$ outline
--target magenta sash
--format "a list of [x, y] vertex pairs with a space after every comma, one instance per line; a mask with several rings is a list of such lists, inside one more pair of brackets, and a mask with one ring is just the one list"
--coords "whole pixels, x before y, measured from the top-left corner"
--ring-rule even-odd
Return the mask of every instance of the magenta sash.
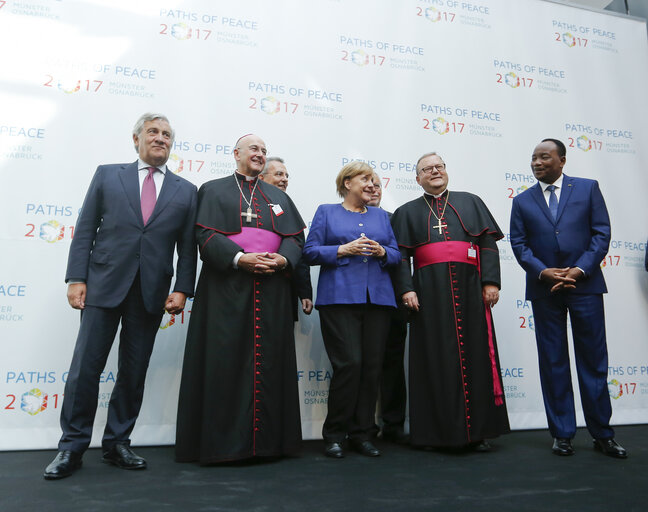
[[278, 250], [282, 239], [279, 235], [271, 231], [249, 227], [242, 227], [241, 233], [226, 236], [231, 240], [240, 246], [245, 252], [274, 253]]
[[[426, 244], [415, 248], [414, 261], [415, 270], [431, 264], [450, 262], [457, 262], [466, 263], [479, 266], [479, 247], [468, 242], [458, 241], [448, 241]], [[468, 258], [468, 251], [471, 246], [476, 252], [476, 258]]]

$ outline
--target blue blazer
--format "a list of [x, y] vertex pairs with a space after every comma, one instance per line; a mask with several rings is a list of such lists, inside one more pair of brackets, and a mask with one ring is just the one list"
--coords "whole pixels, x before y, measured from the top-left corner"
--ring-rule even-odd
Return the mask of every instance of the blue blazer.
[[72, 280], [84, 281], [87, 285], [86, 304], [106, 308], [116, 307], [124, 300], [139, 270], [144, 304], [149, 313], [160, 313], [163, 309], [174, 273], [173, 260], [176, 247], [178, 255], [176, 278], [174, 290], [193, 297], [195, 280], [197, 253], [194, 232], [197, 198], [197, 190], [193, 184], [167, 170], [153, 213], [145, 227], [142, 216], [137, 163], [103, 165], [98, 167], [90, 185], [79, 216], [70, 248], [65, 282]]
[[538, 183], [514, 198], [511, 213], [510, 238], [513, 251], [518, 261], [526, 272], [526, 299], [531, 300], [550, 296], [550, 286], [539, 280], [539, 273], [546, 268], [580, 267], [585, 273], [585, 278], [577, 282], [576, 287], [571, 293], [592, 294], [606, 293], [607, 289], [600, 265], [607, 253], [610, 241], [610, 223], [607, 209], [597, 181], [587, 179], [564, 176], [556, 221], [551, 215], [541, 187]]
[[[319, 206], [312, 221], [308, 237], [303, 250], [303, 259], [311, 265], [321, 265], [317, 291], [316, 306], [336, 304], [367, 304], [367, 293], [371, 304], [396, 307], [394, 293], [388, 267], [400, 264], [401, 256], [390, 223], [388, 214], [380, 208], [367, 207], [367, 212], [363, 214], [348, 211], [340, 204], [325, 204]], [[386, 257], [382, 259], [360, 256], [337, 257], [337, 251], [339, 246], [359, 238], [362, 234], [385, 247]]]

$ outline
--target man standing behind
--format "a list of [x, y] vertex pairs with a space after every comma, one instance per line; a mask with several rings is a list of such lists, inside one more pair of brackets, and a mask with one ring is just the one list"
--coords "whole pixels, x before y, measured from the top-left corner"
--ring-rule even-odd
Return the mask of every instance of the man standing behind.
[[[103, 370], [120, 322], [119, 369], [110, 401], [102, 444], [104, 462], [126, 469], [145, 469], [146, 461], [131, 450], [129, 437], [140, 410], [149, 359], [164, 310], [175, 315], [182, 311], [187, 297], [193, 295], [196, 267], [196, 250], [193, 232], [197, 199], [196, 186], [171, 173], [165, 165], [174, 139], [174, 133], [166, 117], [159, 114], [144, 114], [135, 124], [132, 137], [140, 159], [132, 164], [99, 165], [91, 183], [75, 228], [75, 235], [71, 244], [66, 276], [68, 301], [73, 308], [81, 310], [81, 324], [65, 388], [60, 420], [63, 433], [59, 443], [59, 452], [44, 474], [45, 479], [60, 479], [70, 475], [81, 466], [83, 454], [90, 444], [96, 409], [100, 375]], [[178, 254], [174, 292], [168, 295], [173, 271], [173, 258], [176, 247]]]
[[[466, 192], [449, 191], [446, 165], [437, 153], [427, 153], [418, 160], [416, 181], [424, 190], [424, 195], [398, 208], [392, 216], [392, 224], [402, 255], [401, 269], [397, 277], [396, 293], [413, 313], [410, 319], [410, 361], [409, 365], [410, 439], [412, 445], [422, 447], [468, 447], [476, 451], [489, 451], [488, 439], [510, 432], [502, 385], [491, 308], [498, 301], [500, 282], [499, 254], [496, 243], [503, 235], [489, 211], [479, 197]], [[411, 275], [410, 257], [414, 257], [414, 276]]]
[[532, 301], [542, 389], [549, 429], [554, 439], [552, 450], [556, 455], [573, 455], [574, 451], [571, 442], [576, 432], [576, 424], [567, 337], [567, 312], [571, 321], [581, 400], [588, 430], [594, 439], [594, 448], [612, 457], [625, 458], [628, 453], [614, 441], [614, 432], [609, 423], [612, 411], [607, 386], [608, 363], [602, 293], [608, 292], [600, 266], [608, 250], [610, 239], [610, 223], [605, 203], [596, 180], [569, 177], [561, 173], [566, 161], [566, 148], [560, 140], [545, 139], [533, 149], [531, 167], [538, 183], [513, 199], [510, 228], [511, 246], [518, 261], [526, 272], [526, 299]]
[[[310, 266], [306, 264], [302, 259], [296, 266], [294, 271], [293, 282], [293, 295], [295, 295], [295, 301], [300, 301], [303, 312], [309, 316], [313, 308], [312, 295], [312, 286], [310, 274]], [[268, 157], [264, 169], [259, 176], [259, 179], [277, 187], [286, 192], [289, 180], [289, 176], [283, 159], [279, 157]], [[297, 310], [295, 310], [295, 321], [297, 321]]]
[[291, 199], [281, 190], [258, 179], [266, 160], [266, 145], [258, 136], [250, 134], [240, 138], [235, 145], [234, 154], [237, 170], [233, 175], [204, 183], [199, 192], [196, 231], [201, 258], [203, 263], [189, 325], [180, 390], [176, 442], [176, 460], [180, 462], [196, 461], [206, 464], [264, 456], [279, 456], [298, 452], [301, 446], [301, 430], [292, 309], [293, 305], [289, 273], [301, 256], [305, 226]]
[[[407, 391], [406, 387], [404, 365], [404, 357], [407, 333], [407, 310], [402, 304], [398, 296], [396, 305], [401, 304], [401, 306], [391, 312], [388, 337], [387, 337], [380, 381], [380, 399], [379, 416], [382, 421], [381, 436], [383, 440], [400, 444], [405, 444], [409, 443], [409, 437], [404, 431], [404, 425], [406, 414]], [[379, 176], [374, 172], [372, 179], [374, 190], [371, 201], [366, 205], [370, 206], [379, 207], [382, 199], [382, 184]], [[392, 214], [387, 212], [391, 219]]]

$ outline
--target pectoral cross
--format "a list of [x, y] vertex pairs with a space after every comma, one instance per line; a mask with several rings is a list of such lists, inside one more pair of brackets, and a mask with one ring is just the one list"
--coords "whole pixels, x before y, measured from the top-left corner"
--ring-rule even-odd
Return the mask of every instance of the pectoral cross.
[[248, 207], [246, 211], [247, 212], [241, 212], [241, 217], [246, 217], [246, 221], [247, 223], [251, 223], [252, 218], [257, 218], [257, 214], [253, 213], [251, 207]]
[[448, 227], [447, 226], [447, 224], [442, 224], [440, 218], [438, 218], [438, 224], [433, 226], [432, 227], [432, 228], [437, 229], [439, 234], [442, 234], [442, 228]]

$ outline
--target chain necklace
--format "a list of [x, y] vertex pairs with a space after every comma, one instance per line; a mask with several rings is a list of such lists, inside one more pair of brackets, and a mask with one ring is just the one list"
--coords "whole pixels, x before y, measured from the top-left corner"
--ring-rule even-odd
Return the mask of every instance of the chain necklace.
[[246, 212], [241, 212], [241, 217], [246, 217], [246, 222], [251, 223], [252, 218], [257, 218], [256, 214], [252, 213], [252, 209], [251, 206], [254, 194], [259, 181], [258, 176], [256, 179], [255, 184], [251, 192], [251, 196], [249, 202], [243, 193], [242, 188], [236, 175], [233, 175], [240, 192], [241, 196], [248, 206]]
[[446, 198], [446, 202], [440, 216], [441, 217], [437, 216], [434, 210], [431, 205], [428, 201], [424, 193], [424, 199], [429, 207], [432, 214], [434, 215], [438, 222], [437, 225], [432, 226], [432, 228], [437, 229], [439, 234], [442, 234], [442, 228], [447, 227], [447, 224], [441, 224], [441, 218], [443, 218], [448, 204], [450, 191], [447, 192]]

